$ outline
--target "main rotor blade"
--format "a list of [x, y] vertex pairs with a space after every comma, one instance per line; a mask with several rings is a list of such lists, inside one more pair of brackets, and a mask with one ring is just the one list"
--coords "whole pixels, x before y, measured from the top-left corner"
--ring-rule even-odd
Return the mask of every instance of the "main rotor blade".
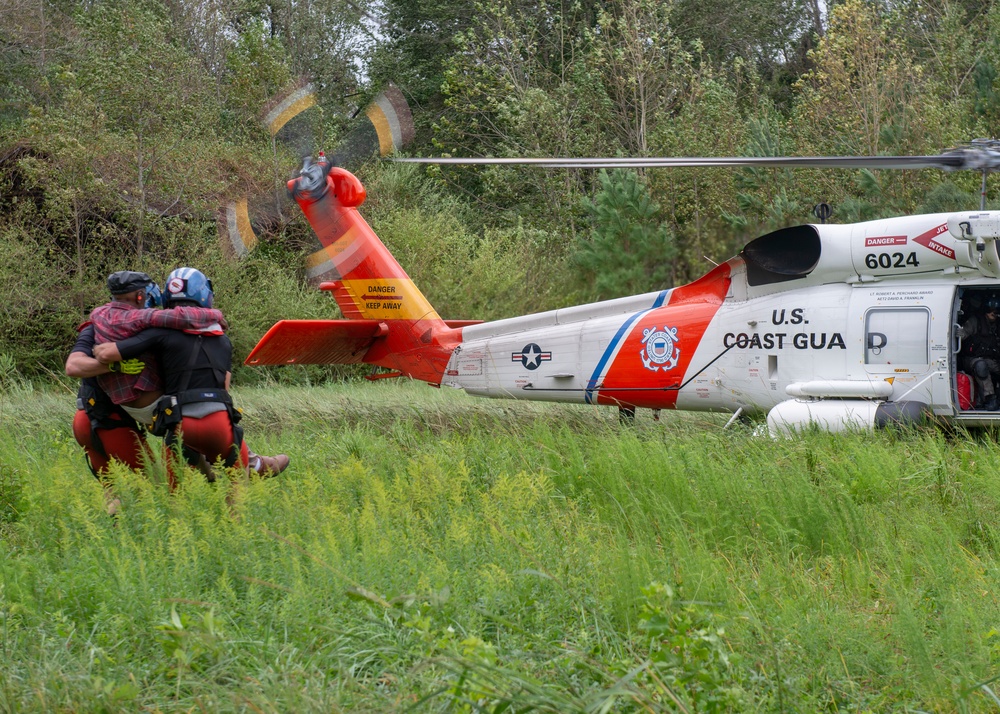
[[935, 168], [949, 171], [967, 169], [987, 171], [1000, 170], [1000, 152], [991, 150], [964, 148], [933, 156], [813, 157], [656, 157], [634, 158], [452, 158], [448, 157], [414, 158], [393, 158], [392, 161], [410, 163], [461, 165], [523, 165], [547, 168], [646, 168], [679, 167], [779, 167], [871, 169], [916, 169]]

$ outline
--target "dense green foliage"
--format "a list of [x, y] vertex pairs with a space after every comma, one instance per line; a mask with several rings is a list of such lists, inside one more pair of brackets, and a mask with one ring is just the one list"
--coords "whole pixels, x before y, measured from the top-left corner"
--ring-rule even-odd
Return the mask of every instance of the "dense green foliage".
[[[35, 378], [57, 371], [76, 324], [103, 298], [103, 277], [121, 267], [145, 269], [159, 278], [178, 264], [195, 264], [213, 274], [236, 329], [239, 358], [272, 318], [330, 314], [330, 305], [303, 287], [302, 258], [310, 231], [296, 209], [272, 199], [302, 154], [337, 144], [357, 107], [395, 81], [410, 101], [418, 131], [411, 153], [508, 156], [867, 154], [935, 153], [977, 136], [995, 136], [1000, 114], [1000, 7], [992, 2], [916, 2], [777, 0], [731, 3], [633, 1], [549, 3], [386, 0], [373, 8], [347, 0], [301, 3], [164, 0], [85, 2], [78, 0], [6, 0], [0, 22], [0, 351], [24, 374]], [[594, 170], [414, 169], [369, 165], [358, 169], [370, 192], [364, 213], [445, 317], [488, 319], [679, 284], [702, 273], [707, 261], [723, 261], [757, 232], [807, 220], [820, 200], [833, 204], [835, 220], [862, 220], [898, 213], [975, 207], [979, 177], [936, 173], [687, 169], [616, 176], [613, 187]], [[219, 242], [220, 209], [233, 197], [264, 196], [258, 246], [245, 264], [227, 257]], [[261, 118], [270, 100], [299, 76], [315, 83], [319, 104], [272, 146]]]
[[999, 451], [994, 440], [929, 432], [827, 435], [782, 442], [719, 428], [722, 420], [679, 414], [621, 432], [611, 411], [584, 407], [475, 401], [459, 393], [403, 384], [240, 391], [249, 440], [259, 452], [290, 452], [293, 467], [277, 479], [212, 486], [189, 472], [178, 492], [168, 494], [156, 464], [145, 473], [117, 472], [114, 485], [124, 505], [115, 522], [104, 513], [101, 489], [85, 468], [67, 427], [73, 407], [65, 396], [4, 382], [0, 466], [0, 706], [4, 711], [328, 711], [332, 710], [551, 711], [790, 711], [994, 711], [997, 650]]

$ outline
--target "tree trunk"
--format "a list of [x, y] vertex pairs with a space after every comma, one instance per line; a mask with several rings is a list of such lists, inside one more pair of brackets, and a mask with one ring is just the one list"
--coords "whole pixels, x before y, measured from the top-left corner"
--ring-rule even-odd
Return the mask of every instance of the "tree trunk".
[[812, 20], [813, 27], [818, 37], [822, 38], [825, 34], [822, 22], [822, 14], [819, 0], [808, 0], [808, 5]]

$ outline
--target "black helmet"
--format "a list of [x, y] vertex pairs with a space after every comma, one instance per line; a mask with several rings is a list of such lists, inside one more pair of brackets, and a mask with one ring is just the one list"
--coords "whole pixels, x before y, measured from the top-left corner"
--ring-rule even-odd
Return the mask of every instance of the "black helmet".
[[141, 289], [145, 289], [152, 281], [148, 274], [143, 272], [131, 271], [126, 270], [113, 273], [107, 277], [107, 282], [108, 288], [112, 296], [127, 294]]
[[986, 301], [985, 306], [985, 311], [995, 311], [1000, 309], [1000, 299], [995, 298], [991, 298]]

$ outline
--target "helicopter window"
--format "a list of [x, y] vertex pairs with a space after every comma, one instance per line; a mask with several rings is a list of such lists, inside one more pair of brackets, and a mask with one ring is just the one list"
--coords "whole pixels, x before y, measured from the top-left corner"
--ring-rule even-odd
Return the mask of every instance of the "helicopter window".
[[929, 363], [929, 311], [923, 308], [917, 309], [876, 309], [868, 311], [866, 315], [865, 342], [865, 363], [869, 365], [925, 365]]
[[819, 261], [821, 250], [821, 240], [814, 226], [805, 225], [781, 229], [757, 238], [746, 245], [741, 253], [747, 266], [747, 281], [750, 286], [757, 286], [792, 280], [804, 277], [814, 270]]

